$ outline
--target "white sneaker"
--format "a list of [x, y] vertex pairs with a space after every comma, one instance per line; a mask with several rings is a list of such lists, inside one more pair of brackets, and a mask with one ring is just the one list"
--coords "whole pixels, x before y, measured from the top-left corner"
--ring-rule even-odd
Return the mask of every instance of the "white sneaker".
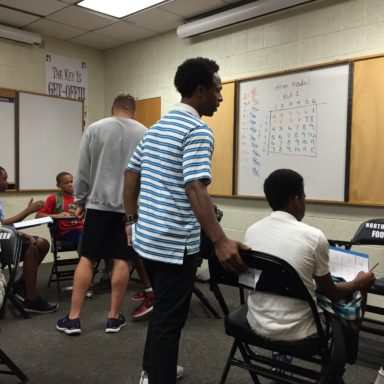
[[[142, 371], [140, 377], [140, 379], [139, 384], [149, 384], [148, 377], [148, 375], [146, 371]], [[184, 374], [184, 369], [183, 367], [178, 365], [177, 368], [177, 380], [181, 379]]]

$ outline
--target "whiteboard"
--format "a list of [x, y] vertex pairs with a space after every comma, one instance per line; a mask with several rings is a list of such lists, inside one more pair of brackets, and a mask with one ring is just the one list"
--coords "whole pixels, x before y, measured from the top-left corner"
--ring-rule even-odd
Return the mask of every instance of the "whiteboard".
[[303, 176], [307, 198], [319, 200], [338, 201], [345, 201], [346, 161], [348, 130], [349, 82], [349, 63], [330, 67], [240, 82], [239, 87], [239, 105], [237, 143], [236, 191], [238, 195], [255, 196], [264, 196], [263, 183], [267, 176], [276, 169], [285, 168], [293, 169]]
[[0, 100], [0, 165], [7, 170], [8, 176], [8, 183], [15, 183], [15, 100], [11, 98], [7, 98], [1, 97]]
[[67, 171], [74, 175], [82, 132], [82, 115], [83, 105], [81, 101], [69, 99], [58, 98], [50, 96], [19, 92], [18, 97], [19, 164], [19, 190], [28, 190], [56, 189], [56, 176], [59, 172]]

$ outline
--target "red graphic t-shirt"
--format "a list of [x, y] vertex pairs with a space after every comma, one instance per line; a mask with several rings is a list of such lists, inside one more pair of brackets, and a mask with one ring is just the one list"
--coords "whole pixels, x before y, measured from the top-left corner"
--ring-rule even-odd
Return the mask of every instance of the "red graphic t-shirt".
[[[77, 206], [74, 201], [74, 197], [63, 193], [63, 212], [68, 212], [73, 216], [73, 220], [63, 220], [58, 222], [57, 229], [57, 237], [59, 238], [67, 232], [71, 230], [83, 230], [83, 220], [75, 218], [75, 213]], [[54, 194], [49, 196], [46, 200], [45, 205], [39, 212], [47, 215], [56, 214], [60, 212], [55, 212], [56, 204], [56, 195]]]

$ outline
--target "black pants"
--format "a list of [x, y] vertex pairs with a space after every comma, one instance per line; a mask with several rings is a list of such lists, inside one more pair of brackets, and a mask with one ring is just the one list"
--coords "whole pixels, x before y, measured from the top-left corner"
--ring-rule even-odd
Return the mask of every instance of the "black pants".
[[197, 253], [192, 255], [185, 255], [183, 265], [176, 265], [148, 260], [144, 260], [145, 266], [151, 282], [154, 293], [154, 305], [152, 315], [149, 320], [143, 360], [143, 369], [148, 372], [150, 384], [176, 384], [176, 370], [178, 358], [179, 343], [181, 332], [187, 318], [194, 282], [196, 272], [200, 259]]

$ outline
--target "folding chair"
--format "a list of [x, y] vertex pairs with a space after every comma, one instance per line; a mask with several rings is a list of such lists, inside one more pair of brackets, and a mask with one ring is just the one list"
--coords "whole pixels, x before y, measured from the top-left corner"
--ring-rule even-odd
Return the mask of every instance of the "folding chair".
[[[329, 240], [330, 245], [343, 247], [346, 249], [350, 249], [355, 245], [377, 245], [384, 246], [384, 219], [372, 219], [362, 223], [357, 230], [351, 241]], [[384, 321], [372, 319], [365, 317], [361, 326], [361, 330], [370, 333], [382, 336], [384, 336], [384, 329], [376, 327], [379, 326], [384, 327]], [[384, 278], [377, 278], [373, 286], [368, 291], [368, 293], [377, 295], [384, 296]], [[384, 316], [384, 308], [367, 304], [365, 310], [366, 312]]]
[[[285, 261], [277, 257], [254, 251], [241, 253], [244, 261], [250, 268], [260, 270], [261, 274], [255, 289], [264, 292], [285, 297], [295, 298], [306, 302], [310, 309], [317, 329], [317, 337], [303, 339], [296, 341], [277, 341], [268, 339], [259, 335], [251, 329], [246, 318], [248, 308], [245, 303], [225, 317], [225, 333], [235, 339], [223, 371], [220, 383], [225, 383], [231, 366], [235, 366], [248, 370], [254, 383], [260, 383], [259, 376], [265, 377], [283, 383], [297, 384], [312, 383], [322, 383], [327, 372], [343, 372], [346, 356], [345, 344], [340, 325], [337, 319], [328, 317], [327, 328], [323, 328], [315, 302], [297, 273], [293, 267]], [[272, 351], [293, 356], [295, 360], [290, 364], [273, 359]], [[334, 335], [338, 334], [337, 343], [331, 335], [331, 328]], [[305, 367], [298, 364], [301, 360], [306, 361]], [[236, 358], [236, 352], [240, 350], [240, 356]], [[328, 324], [332, 320], [332, 329]], [[242, 285], [237, 281], [238, 287]]]
[[5, 294], [2, 306], [0, 310], [1, 317], [4, 315], [7, 300], [9, 299], [23, 317], [26, 319], [30, 318], [30, 317], [15, 297], [13, 287], [17, 274], [21, 255], [22, 243], [21, 235], [13, 228], [4, 225], [0, 227], [0, 262], [2, 269], [7, 268], [9, 276], [5, 290]]
[[4, 351], [0, 349], [0, 365], [5, 365], [8, 369], [4, 370], [0, 368], [0, 374], [13, 375], [17, 376], [20, 380], [21, 383], [27, 383], [29, 380], [26, 375], [22, 372], [10, 358], [6, 355]]
[[68, 218], [66, 217], [64, 218], [53, 219], [53, 223], [48, 224], [51, 240], [51, 252], [53, 255], [53, 263], [51, 271], [48, 282], [48, 287], [50, 287], [52, 283], [56, 283], [58, 298], [60, 301], [61, 297], [61, 282], [72, 281], [74, 276], [75, 268], [79, 261], [77, 253], [75, 257], [67, 258], [61, 258], [59, 253], [66, 252], [72, 252], [77, 251], [78, 245], [69, 242], [57, 240], [57, 225], [59, 221], [64, 220], [73, 220], [73, 218]]

